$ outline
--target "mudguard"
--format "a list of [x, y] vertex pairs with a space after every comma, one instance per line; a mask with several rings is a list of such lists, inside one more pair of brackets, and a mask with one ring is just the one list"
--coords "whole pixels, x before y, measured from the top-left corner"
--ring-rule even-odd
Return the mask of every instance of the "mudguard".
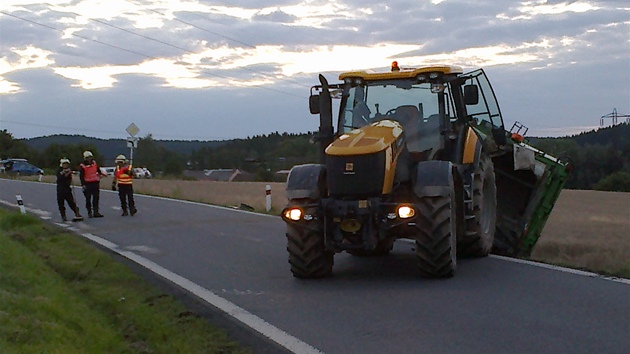
[[416, 196], [421, 197], [447, 196], [454, 192], [455, 184], [453, 174], [453, 164], [448, 161], [423, 161], [418, 163], [415, 172], [413, 189]]
[[327, 194], [326, 183], [325, 166], [320, 164], [307, 164], [295, 166], [291, 169], [287, 180], [286, 189], [286, 196], [288, 200], [297, 199], [319, 199]]

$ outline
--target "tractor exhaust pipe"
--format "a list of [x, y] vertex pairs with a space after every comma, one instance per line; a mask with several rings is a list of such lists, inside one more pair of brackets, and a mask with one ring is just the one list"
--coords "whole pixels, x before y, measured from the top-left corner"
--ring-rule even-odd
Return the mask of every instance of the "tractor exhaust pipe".
[[319, 100], [320, 124], [318, 138], [320, 145], [320, 163], [325, 165], [325, 150], [332, 142], [334, 137], [334, 133], [332, 117], [332, 99], [329, 90], [329, 86], [328, 82], [324, 76], [320, 74], [319, 78], [322, 88]]

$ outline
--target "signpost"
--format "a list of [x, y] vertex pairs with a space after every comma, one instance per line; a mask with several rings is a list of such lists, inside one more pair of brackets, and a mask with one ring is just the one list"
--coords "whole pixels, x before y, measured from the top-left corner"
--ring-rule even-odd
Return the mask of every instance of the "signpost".
[[134, 166], [133, 165], [133, 152], [134, 148], [137, 148], [138, 144], [138, 139], [136, 136], [140, 130], [134, 123], [132, 123], [127, 127], [126, 131], [131, 135], [127, 139], [127, 145], [130, 149], [130, 165]]

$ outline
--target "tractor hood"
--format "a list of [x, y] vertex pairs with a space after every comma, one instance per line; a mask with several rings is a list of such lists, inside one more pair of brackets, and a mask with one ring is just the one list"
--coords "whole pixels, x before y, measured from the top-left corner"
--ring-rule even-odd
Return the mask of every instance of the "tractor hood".
[[397, 122], [390, 120], [382, 120], [346, 133], [340, 136], [329, 145], [325, 151], [327, 155], [337, 156], [358, 155], [362, 155], [376, 153], [385, 150], [397, 141], [397, 147], [402, 144], [403, 127]]

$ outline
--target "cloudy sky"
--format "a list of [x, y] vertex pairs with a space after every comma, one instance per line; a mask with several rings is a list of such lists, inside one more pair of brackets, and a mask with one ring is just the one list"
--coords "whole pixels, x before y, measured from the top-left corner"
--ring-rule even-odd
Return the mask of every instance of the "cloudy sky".
[[127, 126], [133, 122], [140, 128], [139, 137], [151, 133], [157, 139], [209, 140], [239, 138], [273, 132], [305, 132], [317, 129], [318, 118], [308, 113], [309, 87], [316, 84], [319, 72], [335, 83], [340, 72], [355, 69], [387, 69], [393, 59], [407, 67], [436, 63], [460, 65], [466, 70], [484, 67], [494, 87], [508, 129], [517, 120], [529, 127], [529, 135], [558, 136], [591, 129], [599, 125], [600, 117], [617, 109], [619, 114], [630, 114], [630, 3], [626, 0], [535, 1], [469, 0], [266, 0], [84, 0], [39, 2], [26, 0], [1, 0], [0, 5], [0, 127], [21, 138], [55, 134], [80, 134], [104, 138], [125, 138]]

